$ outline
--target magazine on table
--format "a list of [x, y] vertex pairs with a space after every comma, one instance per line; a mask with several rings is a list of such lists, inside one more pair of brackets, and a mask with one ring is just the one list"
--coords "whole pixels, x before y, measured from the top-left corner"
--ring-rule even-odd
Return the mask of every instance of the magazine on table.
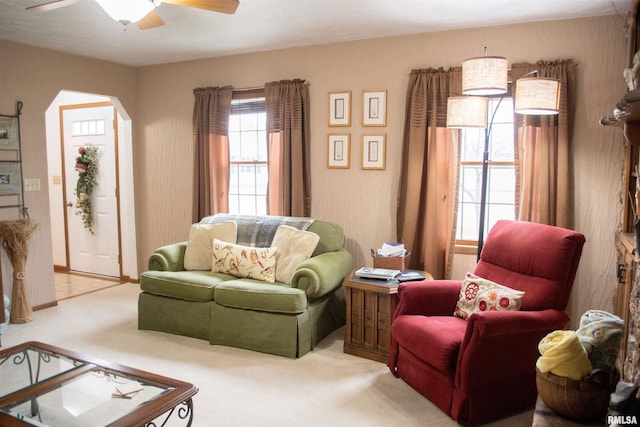
[[388, 269], [380, 268], [362, 267], [355, 272], [355, 276], [362, 278], [366, 278], [386, 280], [390, 280], [395, 278], [402, 272], [399, 270]]

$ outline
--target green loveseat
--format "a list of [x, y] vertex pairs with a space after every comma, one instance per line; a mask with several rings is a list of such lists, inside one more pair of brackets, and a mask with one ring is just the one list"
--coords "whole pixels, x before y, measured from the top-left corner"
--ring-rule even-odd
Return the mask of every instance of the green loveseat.
[[[293, 274], [290, 285], [281, 282], [267, 283], [263, 281], [208, 271], [185, 271], [184, 259], [187, 242], [176, 243], [158, 248], [149, 258], [148, 271], [142, 273], [140, 281], [141, 291], [138, 303], [138, 327], [142, 330], [154, 330], [208, 340], [212, 344], [230, 346], [295, 358], [304, 355], [332, 331], [345, 324], [345, 302], [342, 281], [352, 268], [352, 257], [344, 247], [344, 232], [338, 224], [305, 218], [308, 223], [305, 230], [319, 235], [319, 240], [312, 256], [299, 264]], [[298, 218], [267, 216], [231, 216], [227, 214], [220, 214], [201, 219], [200, 224], [233, 220], [236, 224], [238, 239], [242, 236], [250, 240], [260, 236], [257, 247], [270, 245], [269, 235], [277, 224], [294, 221]]]

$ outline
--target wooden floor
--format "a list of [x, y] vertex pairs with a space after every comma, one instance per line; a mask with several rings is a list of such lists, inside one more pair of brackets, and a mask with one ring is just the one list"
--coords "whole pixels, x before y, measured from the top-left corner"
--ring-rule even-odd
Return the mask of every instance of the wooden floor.
[[100, 276], [93, 276], [84, 274], [72, 273], [63, 273], [55, 272], [54, 275], [56, 294], [56, 300], [58, 301], [98, 291], [110, 287], [122, 284], [123, 282], [115, 278], [111, 278]]

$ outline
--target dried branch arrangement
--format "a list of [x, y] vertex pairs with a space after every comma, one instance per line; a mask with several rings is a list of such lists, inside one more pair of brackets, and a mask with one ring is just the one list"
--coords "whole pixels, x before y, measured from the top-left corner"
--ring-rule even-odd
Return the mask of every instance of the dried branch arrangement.
[[0, 240], [13, 267], [13, 281], [12, 298], [10, 316], [10, 323], [25, 323], [31, 321], [33, 312], [28, 291], [26, 285], [26, 265], [28, 253], [28, 241], [36, 227], [36, 223], [28, 218], [23, 219], [0, 221]]

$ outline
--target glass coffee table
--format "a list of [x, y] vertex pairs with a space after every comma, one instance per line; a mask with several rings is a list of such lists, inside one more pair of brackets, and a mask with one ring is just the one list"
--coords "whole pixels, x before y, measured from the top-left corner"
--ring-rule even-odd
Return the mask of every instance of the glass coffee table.
[[170, 419], [190, 426], [193, 419], [192, 397], [198, 392], [198, 387], [185, 382], [109, 362], [39, 342], [29, 342], [0, 351], [0, 426], [28, 426], [73, 427], [166, 425]]

